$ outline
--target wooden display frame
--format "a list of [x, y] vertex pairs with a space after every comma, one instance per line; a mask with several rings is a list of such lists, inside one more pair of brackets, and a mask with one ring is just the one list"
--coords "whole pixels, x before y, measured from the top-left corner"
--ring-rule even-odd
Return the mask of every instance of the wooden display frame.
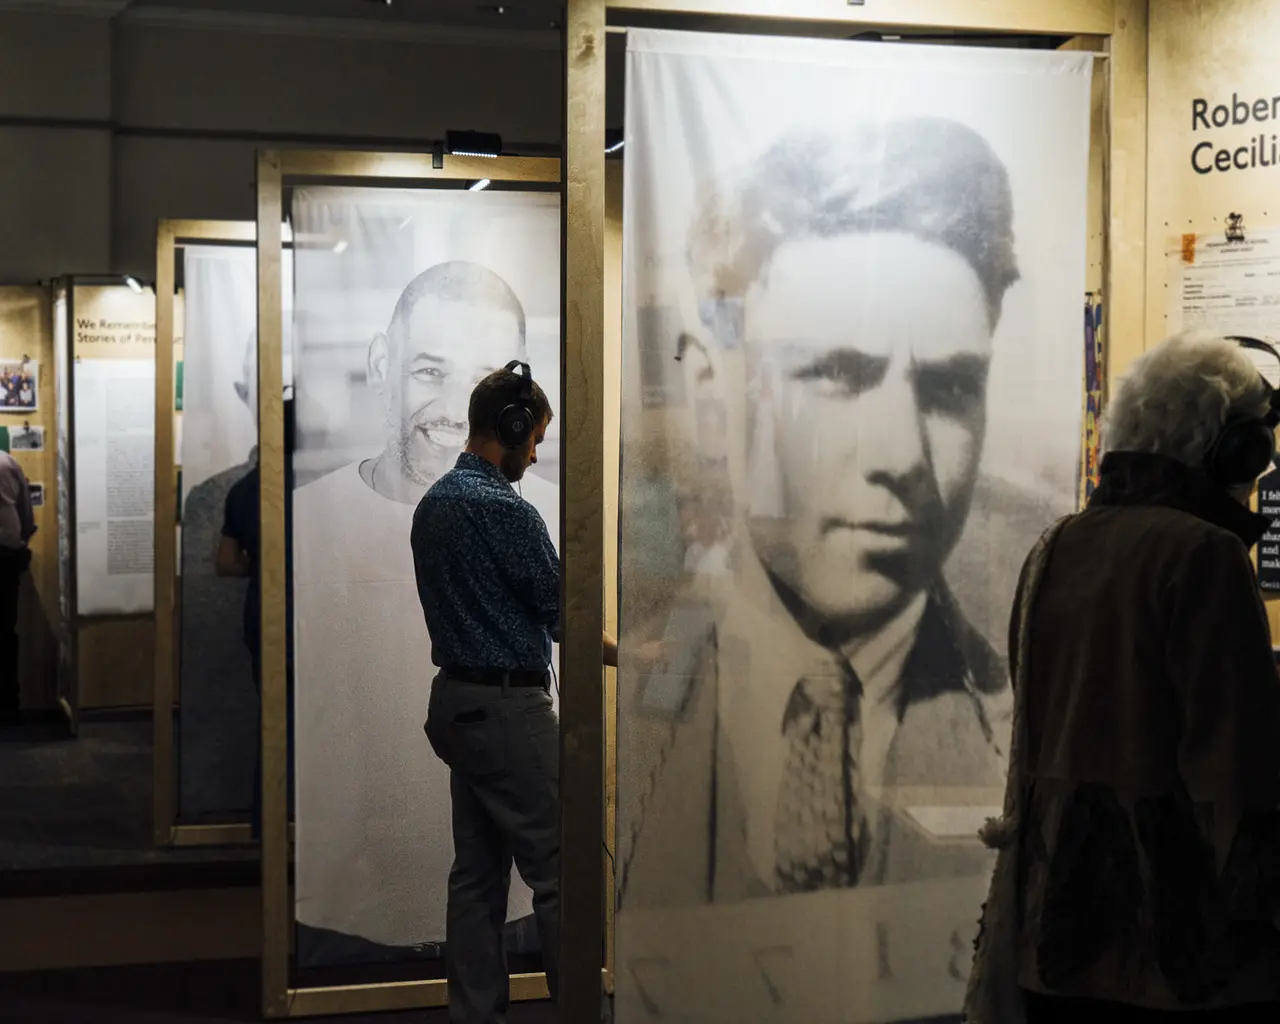
[[[289, 960], [293, 919], [289, 878], [289, 857], [286, 653], [286, 586], [282, 372], [282, 224], [284, 188], [307, 180], [369, 185], [488, 179], [494, 181], [549, 185], [561, 182], [559, 158], [433, 156], [429, 154], [301, 150], [260, 151], [257, 167], [259, 441], [262, 623], [261, 658], [262, 740], [262, 1010], [270, 1018], [376, 1012], [443, 1006], [448, 1002], [444, 979], [295, 989], [290, 984]], [[511, 975], [512, 1000], [546, 999], [548, 993], [544, 974]], [[595, 640], [597, 687], [600, 661], [599, 633]], [[566, 456], [570, 451], [571, 432], [566, 428]]]
[[[63, 352], [58, 353], [59, 336], [57, 325], [53, 327], [54, 360], [51, 370], [56, 375], [61, 368], [65, 374], [65, 394], [55, 378], [54, 427], [55, 447], [59, 460], [55, 465], [55, 487], [60, 490], [65, 484], [66, 494], [56, 493], [55, 510], [59, 533], [65, 528], [70, 534], [66, 544], [67, 560], [64, 567], [59, 549], [59, 604], [62, 635], [59, 640], [66, 643], [66, 663], [62, 659], [63, 652], [60, 647], [56, 675], [57, 703], [65, 718], [70, 736], [75, 737], [79, 734], [80, 716], [77, 590], [76, 495], [74, 372], [75, 331], [74, 306], [75, 277], [68, 276], [55, 279], [52, 285], [52, 316], [57, 319], [59, 302], [63, 307]], [[61, 432], [64, 400], [67, 427], [65, 440]], [[66, 523], [57, 514], [65, 501], [67, 510]], [[58, 472], [59, 461], [66, 464], [66, 480]]]
[[829, 35], [832, 29], [937, 29], [971, 32], [1091, 37], [1082, 48], [1100, 49], [1107, 58], [1105, 115], [1101, 126], [1102, 176], [1095, 194], [1101, 209], [1101, 278], [1109, 303], [1109, 337], [1122, 343], [1108, 346], [1108, 371], [1131, 360], [1133, 340], [1141, 347], [1144, 311], [1146, 143], [1146, 0], [1065, 0], [1055, 3], [1020, 0], [870, 0], [856, 7], [841, 0], [568, 0], [565, 27], [565, 155], [563, 364], [565, 373], [563, 480], [564, 637], [562, 641], [561, 768], [562, 842], [560, 1019], [568, 1024], [592, 1024], [600, 1018], [600, 978], [591, 965], [601, 963], [606, 897], [595, 863], [604, 823], [604, 751], [602, 695], [598, 684], [603, 496], [601, 488], [603, 409], [605, 157], [604, 153], [606, 32], [625, 30], [629, 17], [648, 26], [666, 15], [674, 28], [689, 24], [689, 17], [723, 20], [720, 26], [731, 31], [745, 22], [754, 31], [776, 30]]
[[175, 258], [179, 249], [192, 242], [248, 246], [256, 245], [256, 223], [242, 221], [160, 219], [157, 230], [156, 267], [155, 484], [154, 542], [155, 546], [155, 652], [153, 722], [153, 839], [155, 846], [196, 846], [242, 844], [252, 841], [249, 821], [185, 826], [178, 821], [173, 715], [178, 679], [178, 622], [176, 614], [177, 548], [174, 526], [177, 515], [177, 480], [173, 469], [175, 452], [174, 425]]

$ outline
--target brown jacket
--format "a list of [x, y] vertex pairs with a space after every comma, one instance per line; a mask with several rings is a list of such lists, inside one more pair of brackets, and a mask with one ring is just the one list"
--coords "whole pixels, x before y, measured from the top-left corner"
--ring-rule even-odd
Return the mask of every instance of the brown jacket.
[[[1269, 523], [1237, 503], [1204, 475], [1158, 456], [1116, 453], [1104, 459], [1101, 485], [1086, 511], [1070, 520], [1057, 536], [1029, 622], [1030, 662], [1024, 699], [1030, 791], [1021, 840], [1020, 981], [1025, 989], [1172, 1009], [1262, 1001], [1280, 996], [1280, 813], [1280, 692], [1268, 623], [1248, 553]], [[1015, 617], [1009, 650], [1016, 653], [1021, 642]]]

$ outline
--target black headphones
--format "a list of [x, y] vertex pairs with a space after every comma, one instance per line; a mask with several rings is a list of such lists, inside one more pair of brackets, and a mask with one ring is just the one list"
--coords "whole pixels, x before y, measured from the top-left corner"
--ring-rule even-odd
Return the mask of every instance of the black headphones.
[[503, 446], [509, 449], [517, 449], [526, 445], [534, 429], [534, 416], [530, 408], [533, 397], [533, 381], [528, 363], [513, 360], [505, 366], [505, 370], [513, 372], [519, 370], [521, 386], [514, 402], [505, 406], [498, 414], [495, 425], [496, 436]]
[[[1271, 465], [1276, 455], [1275, 427], [1280, 423], [1280, 392], [1272, 387], [1263, 377], [1269, 396], [1269, 411], [1262, 417], [1238, 414], [1230, 416], [1206, 453], [1204, 469], [1221, 487], [1228, 488], [1251, 483]], [[1228, 336], [1227, 340], [1233, 341], [1243, 348], [1268, 353], [1280, 363], [1280, 353], [1270, 344], [1259, 339], [1245, 336]]]

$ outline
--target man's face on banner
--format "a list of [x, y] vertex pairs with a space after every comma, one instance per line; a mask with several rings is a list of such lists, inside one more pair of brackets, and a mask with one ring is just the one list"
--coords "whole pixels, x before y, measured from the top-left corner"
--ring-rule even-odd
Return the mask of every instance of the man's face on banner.
[[397, 452], [407, 477], [421, 484], [430, 484], [453, 465], [466, 443], [468, 432], [468, 402], [474, 386], [488, 374], [521, 357], [522, 345], [517, 318], [510, 311], [480, 303], [442, 299], [428, 294], [419, 299], [406, 320], [394, 320], [387, 334], [376, 337], [370, 353], [370, 380], [379, 393], [384, 409], [388, 446]]
[[[235, 392], [248, 411], [254, 426], [257, 422], [258, 412], [257, 380], [258, 372], [258, 354], [256, 328], [249, 332], [244, 349], [240, 377], [234, 384]], [[292, 321], [286, 317], [282, 329], [282, 339], [283, 357], [282, 380], [286, 390], [292, 385]]]
[[255, 329], [249, 333], [243, 355], [240, 380], [235, 383], [236, 394], [249, 411], [256, 423], [258, 408], [256, 381], [257, 381], [257, 338]]
[[931, 582], [955, 544], [968, 514], [984, 437], [991, 328], [980, 280], [967, 262], [952, 250], [904, 234], [876, 233], [799, 240], [780, 247], [764, 282], [749, 294], [747, 308], [748, 353], [764, 387], [753, 405], [749, 476], [759, 474], [762, 459], [776, 460], [782, 517], [751, 517], [754, 544], [768, 568], [823, 620], [851, 629], [872, 628]]

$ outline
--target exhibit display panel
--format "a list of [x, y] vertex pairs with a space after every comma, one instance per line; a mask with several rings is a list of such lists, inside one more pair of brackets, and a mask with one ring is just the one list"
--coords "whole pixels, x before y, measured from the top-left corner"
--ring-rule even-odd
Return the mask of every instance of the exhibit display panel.
[[[544, 192], [312, 187], [296, 188], [290, 211], [295, 240], [296, 433], [293, 536], [296, 666], [296, 913], [300, 966], [438, 957], [445, 930], [445, 903], [452, 852], [448, 771], [427, 745], [423, 730], [432, 669], [431, 649], [417, 593], [408, 537], [416, 504], [431, 484], [454, 465], [466, 442], [468, 396], [478, 380], [512, 360], [524, 360], [559, 412], [559, 196]], [[520, 488], [557, 535], [559, 515], [558, 414]], [[516, 954], [536, 949], [529, 890], [515, 876], [509, 898], [508, 948]]]
[[[178, 252], [183, 264], [183, 301], [175, 316], [175, 335], [182, 338], [181, 360], [175, 369], [181, 428], [174, 441], [180, 467], [178, 513], [181, 536], [178, 564], [178, 672], [180, 699], [177, 723], [178, 813], [181, 822], [234, 816], [247, 822], [254, 800], [258, 729], [258, 691], [249, 650], [245, 642], [246, 578], [218, 577], [215, 562], [231, 487], [250, 473], [257, 461], [257, 357], [256, 250], [252, 245], [186, 244]], [[284, 377], [286, 389], [291, 386], [290, 308], [285, 309]], [[284, 251], [285, 279], [292, 278], [292, 252]]]
[[76, 285], [73, 294], [74, 424], [75, 465], [76, 611], [78, 616], [136, 615], [153, 610], [155, 295], [119, 285]]
[[1091, 63], [1089, 54], [755, 38], [628, 29], [623, 276], [622, 473], [617, 767], [616, 1020], [913, 1020], [959, 1013], [992, 859], [974, 836], [1002, 803], [1012, 701], [1001, 650], [1021, 559], [1044, 528], [1076, 507], [1081, 437], [1081, 297], [1085, 290]]
[[47, 286], [0, 286], [0, 405], [0, 448], [15, 457], [29, 482], [36, 533], [27, 543], [33, 558], [19, 588], [17, 629], [20, 640], [17, 663], [20, 705], [24, 709], [49, 709], [57, 703], [56, 671], [61, 632], [61, 609], [59, 605], [59, 534], [55, 501], [56, 477], [56, 417], [54, 395], [54, 355], [53, 294]]

